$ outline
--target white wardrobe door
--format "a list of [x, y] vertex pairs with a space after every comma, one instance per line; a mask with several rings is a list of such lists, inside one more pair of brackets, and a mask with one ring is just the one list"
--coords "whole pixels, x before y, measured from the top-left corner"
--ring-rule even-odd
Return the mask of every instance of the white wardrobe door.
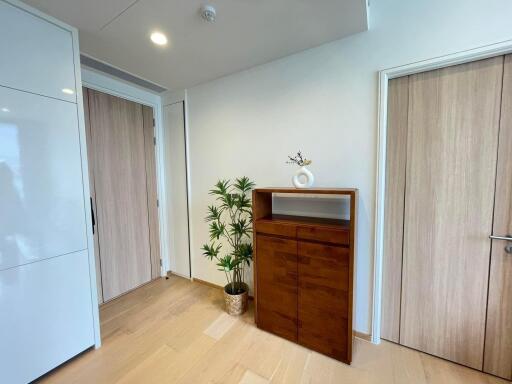
[[[75, 102], [76, 99], [72, 36], [70, 32], [1, 0], [0, 1], [0, 50], [1, 54], [0, 67], [0, 85]], [[63, 89], [72, 90], [73, 94], [63, 92]]]
[[6, 270], [0, 272], [0, 382], [5, 383], [28, 383], [94, 344], [88, 255], [86, 250]]
[[181, 102], [164, 106], [164, 136], [165, 142], [163, 147], [165, 151], [166, 202], [168, 209], [167, 215], [168, 221], [168, 239], [170, 258], [170, 270], [180, 275], [190, 277], [189, 239], [188, 224], [187, 189], [186, 156], [186, 144], [184, 118], [183, 103]]
[[76, 104], [0, 87], [0, 270], [85, 249], [87, 249], [80, 150]]

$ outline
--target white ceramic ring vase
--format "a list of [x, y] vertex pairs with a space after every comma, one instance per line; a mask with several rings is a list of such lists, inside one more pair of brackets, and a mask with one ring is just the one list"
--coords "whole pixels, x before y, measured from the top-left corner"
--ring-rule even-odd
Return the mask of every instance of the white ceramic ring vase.
[[[294, 175], [292, 179], [293, 185], [297, 188], [308, 188], [312, 186], [314, 182], [314, 175], [304, 166], [301, 167], [301, 168], [297, 170], [296, 174]], [[305, 182], [301, 182], [301, 176], [305, 178]]]

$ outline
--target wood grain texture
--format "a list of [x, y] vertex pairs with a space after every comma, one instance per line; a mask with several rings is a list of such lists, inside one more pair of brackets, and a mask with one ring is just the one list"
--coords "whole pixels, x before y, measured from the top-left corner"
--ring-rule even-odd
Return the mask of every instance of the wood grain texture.
[[84, 117], [87, 148], [89, 182], [91, 203], [94, 214], [94, 219], [95, 221], [93, 238], [94, 242], [95, 267], [96, 273], [96, 279], [98, 298], [98, 304], [103, 304], [103, 293], [101, 271], [100, 250], [97, 230], [98, 226], [96, 199], [94, 176], [94, 152], [92, 148], [92, 140], [90, 123], [89, 100], [88, 89], [84, 87], [82, 88], [83, 94]]
[[147, 282], [151, 279], [151, 270], [146, 181], [142, 109], [141, 105], [93, 90], [89, 90], [90, 123], [92, 135], [92, 148], [95, 160], [93, 161], [98, 224], [98, 229], [104, 301], [109, 300], [127, 291]]
[[[506, 253], [504, 249], [508, 242], [497, 240], [492, 240], [492, 245], [486, 334], [484, 364], [484, 371], [508, 379], [512, 379], [512, 255]], [[512, 55], [505, 56], [501, 113], [498, 158], [494, 213], [493, 234], [499, 236], [512, 236], [512, 98]]]
[[42, 384], [62, 384], [121, 383], [125, 384], [206, 383], [238, 384], [249, 371], [275, 384], [486, 384], [507, 384], [504, 380], [385, 341], [378, 346], [356, 338], [354, 342], [354, 355], [352, 365], [347, 365], [256, 328], [253, 320], [252, 307], [217, 340], [203, 333], [224, 313], [222, 291], [171, 275], [168, 280], [158, 279], [102, 306], [100, 310], [102, 337], [102, 347], [96, 350], [91, 349], [37, 381]]
[[355, 266], [357, 255], [357, 247], [358, 221], [359, 199], [359, 191], [357, 188], [350, 196], [350, 234], [349, 257], [348, 284], [348, 307], [347, 330], [347, 338], [348, 342], [347, 349], [347, 358], [350, 363], [352, 361], [353, 339], [354, 300]]
[[404, 77], [390, 80], [388, 88], [388, 99], [386, 151], [386, 172], [384, 218], [384, 235], [382, 270], [382, 290], [381, 337], [394, 342], [399, 343], [402, 264], [403, 228], [405, 195], [407, 146], [408, 98], [409, 77]]
[[292, 341], [297, 341], [297, 297], [298, 293], [297, 272], [297, 240], [279, 238], [262, 235], [257, 235], [258, 260], [258, 272], [256, 277], [258, 290], [257, 302], [258, 318], [258, 327]]
[[499, 57], [410, 76], [408, 123], [406, 187], [400, 343], [477, 369], [482, 369], [488, 280], [490, 243], [488, 236], [491, 231], [503, 61], [503, 57]]
[[347, 229], [329, 228], [325, 226], [312, 226], [314, 225], [308, 226], [302, 225], [297, 227], [297, 238], [305, 240], [309, 240], [318, 242], [334, 244], [339, 245], [350, 245], [350, 230]]
[[[256, 221], [259, 219], [272, 214], [272, 193], [258, 193], [257, 190], [253, 190], [252, 195], [252, 210], [253, 230], [257, 230]], [[257, 237], [254, 233], [253, 238], [253, 277], [254, 291], [255, 307], [254, 316], [256, 324], [258, 324], [258, 304], [257, 306], [258, 298], [258, 281], [257, 277], [258, 273], [258, 258]]]
[[146, 106], [142, 106], [145, 155], [147, 195], [147, 200], [149, 227], [150, 250], [151, 268], [151, 278], [154, 279], [161, 276], [160, 253], [159, 219], [158, 214], [158, 199], [156, 158], [154, 141], [155, 135], [155, 130], [153, 122], [153, 108]]
[[298, 282], [299, 286], [298, 295], [298, 342], [302, 345], [342, 361], [350, 363], [347, 346], [351, 340], [347, 340], [347, 333], [349, 310], [349, 248], [303, 241], [298, 241]]
[[[301, 267], [304, 278], [304, 288], [297, 280], [294, 300], [292, 291], [286, 301], [296, 303], [301, 310], [302, 326], [295, 324], [297, 336], [302, 332], [302, 343], [321, 352], [350, 364], [352, 353], [353, 285], [357, 211], [358, 189], [321, 189], [326, 194], [341, 194], [350, 196], [350, 220], [342, 220], [272, 214], [272, 193], [287, 193], [279, 188], [253, 190], [254, 243], [255, 257], [254, 269], [256, 309], [255, 314], [256, 324], [261, 328], [282, 336], [282, 330], [272, 331], [272, 324], [278, 327], [282, 326], [281, 314], [277, 317], [269, 311], [261, 311], [260, 298], [261, 292], [265, 293], [267, 302], [277, 300], [271, 304], [280, 310], [282, 301], [279, 296], [281, 289], [276, 283], [275, 276], [295, 276]], [[269, 241], [299, 241], [304, 247], [304, 261], [302, 265], [297, 261], [301, 256], [299, 249], [295, 249], [295, 262], [291, 261], [293, 246], [288, 249], [290, 262], [277, 267], [272, 265], [274, 246], [269, 245]], [[342, 254], [346, 256], [342, 274], [336, 267], [336, 259]], [[287, 339], [295, 341], [291, 337], [294, 321], [287, 322]], [[307, 280], [312, 276], [316, 276], [316, 285], [312, 292], [308, 292], [308, 287], [314, 283]], [[345, 293], [341, 294], [336, 288], [341, 283], [345, 288]], [[306, 190], [305, 193], [316, 194], [316, 190]], [[299, 304], [301, 295], [304, 303]], [[261, 261], [265, 264], [262, 270]], [[277, 298], [271, 296], [272, 291]]]

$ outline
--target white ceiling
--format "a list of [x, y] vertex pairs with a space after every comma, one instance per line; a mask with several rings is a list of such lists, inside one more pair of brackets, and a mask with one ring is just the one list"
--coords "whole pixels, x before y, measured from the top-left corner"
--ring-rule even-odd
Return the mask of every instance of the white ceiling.
[[[213, 24], [203, 21], [199, 14], [199, 8], [204, 2], [200, 0], [24, 0], [29, 4], [79, 29], [81, 52], [145, 79], [170, 89], [182, 89], [260, 64], [368, 29], [366, 0], [210, 0], [217, 10], [217, 21]], [[169, 37], [169, 44], [165, 47], [157, 47], [150, 42], [149, 35], [154, 30], [162, 31]]]

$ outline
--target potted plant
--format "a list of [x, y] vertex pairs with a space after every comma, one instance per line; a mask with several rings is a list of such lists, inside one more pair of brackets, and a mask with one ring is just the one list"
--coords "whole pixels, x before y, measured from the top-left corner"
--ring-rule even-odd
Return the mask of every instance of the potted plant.
[[[251, 264], [253, 253], [251, 238], [252, 230], [252, 203], [249, 193], [255, 185], [250, 179], [244, 176], [236, 179], [233, 183], [229, 180], [220, 180], [209, 193], [216, 197], [216, 204], [208, 206], [208, 214], [204, 220], [209, 223], [210, 242], [202, 247], [203, 255], [210, 260], [215, 260], [219, 270], [225, 273], [227, 283], [224, 288], [224, 295], [227, 312], [231, 315], [240, 315], [246, 311], [248, 298], [248, 286], [245, 282], [246, 270]], [[223, 251], [223, 245], [228, 246]]]

